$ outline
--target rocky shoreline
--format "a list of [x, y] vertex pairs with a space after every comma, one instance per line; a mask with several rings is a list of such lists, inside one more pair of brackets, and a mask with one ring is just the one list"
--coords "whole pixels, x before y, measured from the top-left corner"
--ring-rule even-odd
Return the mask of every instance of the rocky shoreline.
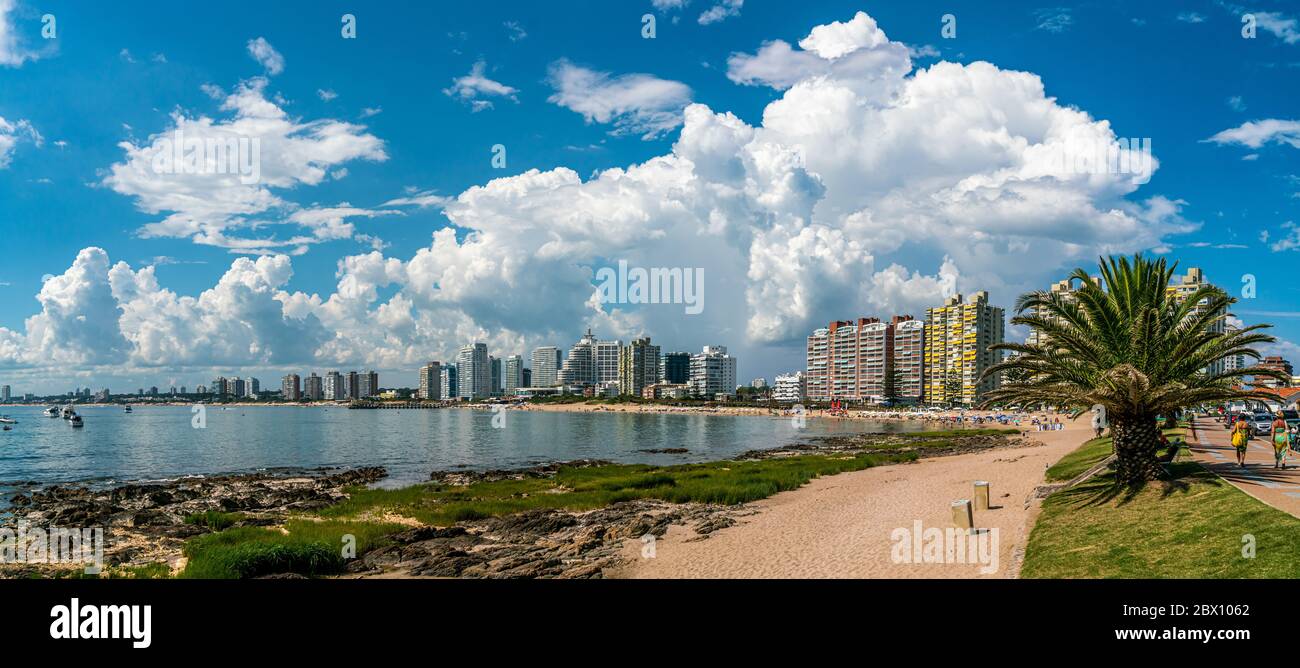
[[[187, 478], [170, 482], [124, 485], [98, 490], [79, 484], [57, 484], [14, 495], [10, 500], [9, 516], [0, 523], [0, 528], [15, 528], [23, 521], [32, 527], [104, 528], [104, 561], [106, 566], [138, 566], [163, 562], [177, 567], [185, 539], [214, 530], [202, 524], [187, 522], [186, 517], [207, 512], [240, 513], [240, 525], [276, 525], [290, 514], [317, 510], [347, 498], [343, 488], [377, 481], [388, 475], [382, 467], [368, 467], [346, 470], [318, 470], [290, 476], [265, 473]], [[10, 577], [49, 574], [70, 570], [66, 565], [0, 564], [0, 576]]]
[[[686, 526], [693, 534], [692, 540], [701, 540], [757, 511], [749, 507], [639, 499], [584, 512], [547, 509], [461, 522], [449, 527], [417, 526], [390, 536], [387, 543], [347, 563], [347, 577], [597, 578], [647, 549], [673, 525]], [[76, 484], [54, 485], [15, 495], [0, 529], [26, 522], [32, 527], [105, 528], [105, 564], [113, 568], [166, 563], [174, 574], [183, 567], [182, 549], [187, 539], [221, 529], [193, 521], [195, 515], [211, 512], [238, 513], [234, 526], [277, 526], [293, 515], [307, 515], [347, 498], [346, 487], [375, 483], [388, 475], [382, 467], [370, 467], [347, 470], [317, 471], [288, 476], [267, 473], [190, 478], [162, 483], [125, 485], [99, 490]], [[1021, 447], [1035, 443], [1017, 434], [930, 437], [917, 433], [822, 437], [782, 448], [744, 452], [735, 460], [758, 460], [811, 454], [854, 455], [866, 452], [897, 453], [914, 452], [923, 457], [954, 455], [990, 449]], [[460, 487], [482, 482], [554, 477], [561, 467], [594, 467], [611, 463], [600, 460], [579, 460], [508, 470], [432, 472], [428, 480], [439, 485]], [[0, 564], [1, 577], [48, 576], [59, 574], [52, 566]]]

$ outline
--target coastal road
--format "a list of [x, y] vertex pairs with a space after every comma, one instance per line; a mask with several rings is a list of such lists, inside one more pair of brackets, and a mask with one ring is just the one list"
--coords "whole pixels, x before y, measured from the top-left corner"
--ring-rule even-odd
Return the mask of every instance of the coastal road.
[[[815, 479], [805, 486], [749, 505], [755, 514], [740, 519], [738, 524], [699, 540], [689, 528], [674, 525], [657, 543], [653, 558], [641, 558], [639, 541], [630, 542], [627, 566], [605, 574], [609, 577], [671, 578], [1014, 578], [1037, 507], [1026, 508], [1026, 499], [1043, 478], [1044, 470], [1091, 436], [1088, 419], [1080, 419], [1055, 432], [1026, 432], [1036, 445], [927, 459], [909, 464], [885, 466]], [[996, 571], [981, 572], [994, 564], [899, 561], [898, 548], [908, 546], [893, 538], [898, 531], [913, 531], [919, 521], [924, 529], [951, 527], [951, 501], [971, 497], [975, 480], [990, 481], [992, 509], [974, 514], [976, 527], [998, 530]]]
[[1269, 505], [1300, 518], [1300, 456], [1293, 452], [1286, 470], [1274, 469], [1273, 449], [1266, 437], [1258, 437], [1252, 440], [1247, 451], [1245, 470], [1237, 465], [1235, 450], [1230, 441], [1230, 432], [1211, 418], [1197, 418], [1196, 423], [1196, 438], [1187, 440], [1192, 443], [1191, 451], [1196, 461], [1243, 491]]

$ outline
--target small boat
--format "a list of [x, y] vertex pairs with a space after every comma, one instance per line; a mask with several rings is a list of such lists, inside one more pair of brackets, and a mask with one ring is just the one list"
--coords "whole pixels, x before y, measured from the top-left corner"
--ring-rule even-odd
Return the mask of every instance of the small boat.
[[11, 431], [12, 429], [12, 427], [8, 425], [4, 425], [3, 427], [3, 431]]
[[75, 428], [80, 428], [84, 426], [81, 416], [74, 414], [69, 420], [70, 425]]
[[19, 423], [17, 421], [7, 416], [0, 416], [0, 424], [10, 425]]
[[125, 407], [124, 412], [127, 413], [132, 413], [133, 411], [132, 407], [128, 405], [128, 406]]
[[61, 415], [63, 419], [67, 420], [77, 415], [74, 409], [70, 406], [64, 406], [62, 410]]
[[60, 412], [57, 406], [50, 406], [44, 411], [44, 415], [51, 418], [56, 418], [60, 416]]

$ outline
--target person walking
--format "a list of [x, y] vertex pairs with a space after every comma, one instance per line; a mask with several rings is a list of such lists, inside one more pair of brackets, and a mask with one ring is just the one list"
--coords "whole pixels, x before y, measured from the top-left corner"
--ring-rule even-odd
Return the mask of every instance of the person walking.
[[1243, 420], [1237, 420], [1234, 424], [1232, 430], [1231, 441], [1236, 450], [1238, 465], [1244, 469], [1246, 465], [1245, 458], [1249, 443], [1251, 427], [1247, 421]]
[[1275, 419], [1272, 424], [1272, 441], [1275, 452], [1275, 468], [1286, 469], [1285, 459], [1290, 447], [1290, 436], [1288, 427], [1283, 413], [1278, 411]]

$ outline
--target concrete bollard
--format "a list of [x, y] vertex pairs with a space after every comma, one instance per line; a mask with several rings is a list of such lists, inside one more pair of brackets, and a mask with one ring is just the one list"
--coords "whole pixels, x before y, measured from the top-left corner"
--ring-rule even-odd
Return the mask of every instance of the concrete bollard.
[[980, 511], [990, 509], [990, 486], [988, 481], [974, 481], [974, 510]]
[[971, 502], [968, 498], [951, 502], [953, 524], [958, 528], [969, 530], [973, 528], [973, 518]]

